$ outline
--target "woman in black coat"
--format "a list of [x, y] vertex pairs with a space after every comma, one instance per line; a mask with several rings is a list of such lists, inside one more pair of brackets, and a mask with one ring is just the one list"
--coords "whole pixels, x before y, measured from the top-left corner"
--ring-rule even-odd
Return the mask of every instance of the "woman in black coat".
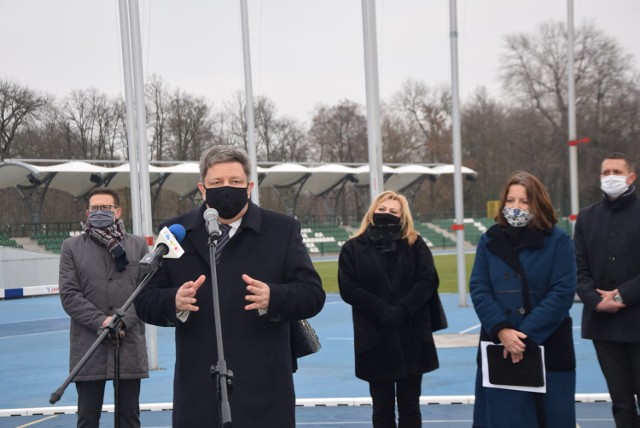
[[338, 277], [341, 297], [352, 306], [353, 315], [356, 377], [369, 382], [373, 406], [373, 427], [396, 427], [394, 406], [397, 398], [400, 428], [421, 427], [420, 401], [422, 374], [438, 368], [438, 360], [430, 322], [430, 300], [436, 301], [439, 281], [430, 250], [415, 230], [406, 197], [387, 190], [380, 194], [370, 206], [355, 237], [345, 243], [340, 254]]

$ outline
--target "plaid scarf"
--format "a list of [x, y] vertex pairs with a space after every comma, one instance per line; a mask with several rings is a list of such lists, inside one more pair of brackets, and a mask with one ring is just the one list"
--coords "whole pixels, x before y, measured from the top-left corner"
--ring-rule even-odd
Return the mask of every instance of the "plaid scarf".
[[89, 222], [85, 223], [83, 231], [86, 235], [90, 236], [95, 242], [105, 247], [114, 259], [117, 269], [121, 272], [125, 270], [126, 266], [129, 262], [127, 258], [125, 250], [120, 243], [125, 236], [126, 233], [123, 221], [119, 219], [112, 225], [106, 228], [101, 229], [93, 227]]

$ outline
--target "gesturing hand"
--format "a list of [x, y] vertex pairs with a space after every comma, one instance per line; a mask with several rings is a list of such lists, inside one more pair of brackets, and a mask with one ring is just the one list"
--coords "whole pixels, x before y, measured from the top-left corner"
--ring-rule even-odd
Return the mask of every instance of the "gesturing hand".
[[242, 276], [243, 281], [247, 284], [246, 290], [250, 293], [245, 296], [245, 300], [252, 302], [244, 307], [245, 310], [262, 309], [268, 309], [270, 298], [270, 287], [264, 282], [254, 279], [244, 273]]
[[175, 297], [176, 303], [176, 312], [189, 311], [198, 311], [199, 309], [195, 304], [197, 301], [195, 297], [197, 292], [200, 287], [204, 282], [206, 278], [203, 274], [195, 281], [189, 281], [184, 283], [178, 290]]

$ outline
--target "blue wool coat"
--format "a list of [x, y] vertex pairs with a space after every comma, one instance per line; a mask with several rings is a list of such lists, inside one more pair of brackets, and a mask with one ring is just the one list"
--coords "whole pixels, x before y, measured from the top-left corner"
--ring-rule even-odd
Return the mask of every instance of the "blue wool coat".
[[497, 334], [502, 328], [512, 328], [527, 334], [526, 344], [530, 346], [545, 345], [546, 380], [547, 393], [543, 394], [482, 387], [482, 366], [479, 356], [476, 383], [476, 394], [474, 412], [474, 427], [538, 427], [535, 395], [542, 402], [548, 427], [575, 427], [575, 358], [569, 311], [575, 296], [577, 278], [573, 242], [564, 232], [556, 228], [546, 231], [526, 229], [516, 247], [511, 244], [500, 225], [495, 225], [482, 236], [476, 252], [476, 256], [470, 282], [471, 299], [482, 326], [481, 339], [500, 343]]

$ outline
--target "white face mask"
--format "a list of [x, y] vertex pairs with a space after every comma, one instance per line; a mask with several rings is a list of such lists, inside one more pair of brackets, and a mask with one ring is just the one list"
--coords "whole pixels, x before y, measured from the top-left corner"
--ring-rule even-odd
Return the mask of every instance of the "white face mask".
[[601, 190], [608, 196], [612, 198], [616, 198], [618, 197], [628, 190], [629, 187], [627, 183], [627, 176], [611, 175], [601, 177]]

